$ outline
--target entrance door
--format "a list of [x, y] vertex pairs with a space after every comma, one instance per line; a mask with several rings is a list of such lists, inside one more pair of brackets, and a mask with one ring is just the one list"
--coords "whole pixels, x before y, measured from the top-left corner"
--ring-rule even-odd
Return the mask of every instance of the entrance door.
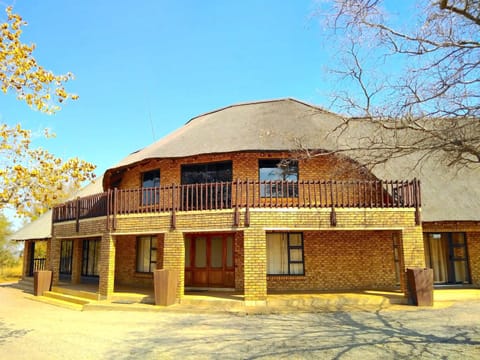
[[434, 282], [438, 284], [466, 284], [470, 283], [470, 277], [465, 233], [429, 233], [425, 234], [425, 248], [426, 262], [427, 266], [432, 268], [434, 273]]
[[94, 240], [83, 240], [82, 263], [82, 268], [81, 275], [87, 277], [98, 277], [99, 273], [98, 272], [98, 262], [100, 246], [100, 242], [99, 238]]
[[235, 287], [234, 274], [234, 251], [233, 253], [234, 243], [233, 234], [198, 234], [187, 236], [185, 240], [185, 286], [215, 287]]

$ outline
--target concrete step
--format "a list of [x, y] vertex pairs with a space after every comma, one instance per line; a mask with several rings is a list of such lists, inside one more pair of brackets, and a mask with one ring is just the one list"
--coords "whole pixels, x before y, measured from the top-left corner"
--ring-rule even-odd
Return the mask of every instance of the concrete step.
[[64, 294], [52, 291], [46, 291], [43, 293], [43, 297], [47, 298], [51, 298], [62, 301], [63, 302], [67, 302], [83, 306], [84, 305], [89, 303], [90, 301], [91, 300], [87, 299], [70, 295], [66, 294]]
[[100, 294], [93, 292], [92, 292], [81, 290], [72, 289], [64, 287], [53, 286], [52, 288], [52, 292], [68, 295], [75, 297], [88, 299], [97, 301], [100, 300]]
[[29, 299], [36, 301], [63, 308], [71, 310], [82, 311], [84, 305], [77, 304], [69, 301], [65, 301], [51, 297], [43, 296], [33, 296]]

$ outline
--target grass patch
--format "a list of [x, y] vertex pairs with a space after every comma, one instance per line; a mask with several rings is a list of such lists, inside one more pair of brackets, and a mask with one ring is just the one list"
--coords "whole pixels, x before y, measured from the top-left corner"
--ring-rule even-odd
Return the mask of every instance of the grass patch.
[[22, 265], [20, 262], [19, 264], [12, 266], [0, 268], [0, 283], [14, 281], [16, 281], [20, 279], [22, 275]]

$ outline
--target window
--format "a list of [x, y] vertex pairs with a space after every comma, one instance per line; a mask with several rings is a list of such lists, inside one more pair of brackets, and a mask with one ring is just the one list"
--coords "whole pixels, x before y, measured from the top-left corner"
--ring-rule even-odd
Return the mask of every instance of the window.
[[228, 162], [214, 163], [200, 164], [188, 165], [182, 165], [181, 172], [181, 180], [182, 184], [198, 184], [203, 183], [226, 182], [232, 182], [232, 162]]
[[142, 205], [148, 205], [159, 204], [160, 170], [156, 169], [158, 170], [154, 170], [142, 173]]
[[303, 237], [301, 233], [267, 233], [267, 275], [304, 275], [304, 264], [303, 241]]
[[157, 252], [156, 243], [156, 236], [143, 236], [137, 238], [137, 262], [136, 271], [144, 273], [151, 273], [156, 267]]
[[[202, 164], [182, 165], [181, 170], [181, 178], [183, 193], [183, 208], [192, 210], [197, 209], [219, 208], [230, 207], [231, 201], [232, 161], [222, 162]], [[216, 186], [217, 182], [226, 182], [221, 186]], [[195, 184], [211, 184], [200, 186]]]
[[260, 197], [298, 197], [298, 187], [297, 183], [298, 179], [298, 162], [291, 160], [272, 160], [259, 160], [259, 176], [261, 184], [260, 187]]
[[424, 244], [426, 265], [433, 269], [434, 279], [434, 283], [439, 284], [466, 284], [471, 283], [469, 262], [468, 259], [466, 234], [462, 232], [447, 232], [443, 233], [424, 233]]

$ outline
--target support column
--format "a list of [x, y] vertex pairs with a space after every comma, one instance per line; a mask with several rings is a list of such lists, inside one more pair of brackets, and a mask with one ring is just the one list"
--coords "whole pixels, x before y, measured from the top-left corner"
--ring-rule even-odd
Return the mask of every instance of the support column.
[[108, 233], [104, 233], [101, 239], [100, 249], [99, 264], [99, 292], [100, 296], [107, 299], [113, 295], [114, 291], [115, 269], [115, 259], [116, 241], [115, 237]]
[[401, 272], [401, 276], [400, 280], [401, 288], [405, 295], [407, 295], [406, 275], [406, 269], [415, 267], [420, 268], [425, 268], [425, 259], [424, 244], [422, 228], [421, 226], [415, 226], [413, 227], [408, 227], [403, 229], [402, 236], [403, 268]]
[[163, 268], [169, 270], [175, 270], [179, 273], [176, 295], [177, 300], [181, 300], [184, 295], [184, 282], [185, 260], [185, 248], [184, 237], [182, 232], [173, 230], [165, 234], [164, 238], [163, 251]]
[[250, 228], [244, 230], [244, 297], [246, 306], [260, 305], [264, 305], [267, 298], [267, 274], [266, 245], [266, 232], [262, 229]]
[[22, 279], [26, 279], [25, 278], [30, 276], [31, 257], [33, 256], [31, 253], [31, 246], [32, 240], [26, 240], [24, 243], [23, 258], [22, 275]]
[[50, 256], [50, 266], [49, 270], [53, 271], [52, 272], [52, 284], [54, 285], [58, 285], [59, 279], [60, 260], [61, 254], [61, 240], [53, 236], [51, 240], [51, 244], [50, 249], [51, 249]]
[[50, 269], [51, 267], [51, 251], [52, 253], [51, 244], [51, 238], [47, 240], [46, 257], [46, 262], [45, 267], [46, 269]]
[[74, 239], [72, 244], [73, 248], [72, 255], [72, 266], [71, 283], [74, 284], [79, 284], [81, 279], [82, 254], [82, 239]]

